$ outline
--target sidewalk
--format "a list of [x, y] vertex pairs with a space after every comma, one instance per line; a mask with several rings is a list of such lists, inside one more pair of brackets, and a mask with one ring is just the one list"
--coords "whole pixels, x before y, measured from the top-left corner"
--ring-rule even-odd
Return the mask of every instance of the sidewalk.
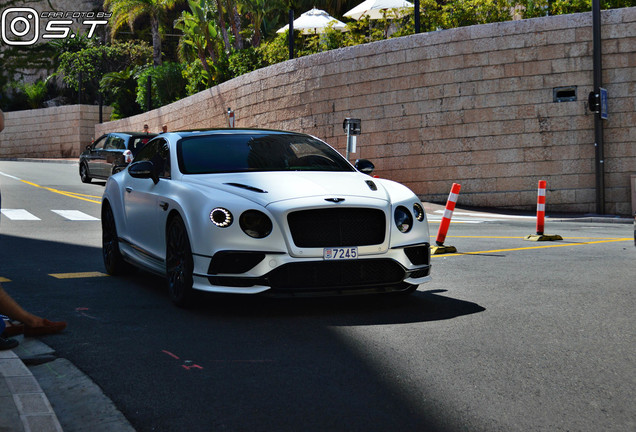
[[[46, 395], [29, 369], [13, 350], [0, 351], [0, 430], [14, 432], [59, 432], [63, 430], [51, 405]], [[30, 343], [22, 341], [21, 345]]]

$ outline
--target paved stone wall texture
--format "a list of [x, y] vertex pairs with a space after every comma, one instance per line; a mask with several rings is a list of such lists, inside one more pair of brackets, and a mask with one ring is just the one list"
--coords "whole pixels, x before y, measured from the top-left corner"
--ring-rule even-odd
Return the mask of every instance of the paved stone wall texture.
[[[445, 30], [335, 50], [274, 65], [237, 78], [183, 100], [138, 116], [96, 126], [96, 134], [117, 130], [141, 130], [144, 122], [157, 132], [164, 123], [172, 130], [227, 126], [226, 108], [231, 107], [236, 113], [236, 126], [284, 129], [314, 134], [344, 152], [345, 138], [341, 124], [345, 117], [362, 118], [362, 134], [358, 139], [358, 152], [352, 158], [370, 158], [377, 166], [377, 175], [407, 184], [425, 201], [445, 202], [453, 182], [462, 183], [459, 205], [483, 206], [529, 210], [535, 208], [538, 179], [548, 180], [547, 210], [554, 212], [595, 212], [595, 163], [594, 116], [587, 108], [587, 95], [593, 88], [592, 13], [584, 13]], [[606, 212], [612, 214], [630, 214], [630, 176], [636, 169], [636, 7], [602, 11], [603, 84], [609, 91], [609, 119], [604, 121]], [[553, 102], [554, 88], [575, 87], [576, 101]]]
[[[5, 122], [5, 129], [0, 134], [0, 158], [68, 158], [77, 157], [94, 137], [95, 127], [99, 120], [99, 107], [88, 105], [72, 105], [40, 109], [8, 112], [4, 112]], [[112, 112], [112, 108], [104, 106], [103, 118], [109, 118]]]

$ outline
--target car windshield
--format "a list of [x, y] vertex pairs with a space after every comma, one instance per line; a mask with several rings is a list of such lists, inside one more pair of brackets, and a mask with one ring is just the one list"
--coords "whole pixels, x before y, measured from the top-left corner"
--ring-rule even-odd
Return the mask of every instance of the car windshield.
[[258, 171], [356, 171], [340, 154], [323, 142], [309, 136], [293, 134], [275, 133], [232, 134], [228, 133], [188, 137], [181, 139], [178, 144], [177, 151], [180, 170], [185, 174], [201, 174]]

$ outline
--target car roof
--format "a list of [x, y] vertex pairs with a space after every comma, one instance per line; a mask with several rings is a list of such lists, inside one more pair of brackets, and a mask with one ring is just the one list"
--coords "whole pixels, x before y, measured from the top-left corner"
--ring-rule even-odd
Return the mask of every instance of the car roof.
[[250, 128], [210, 128], [208, 129], [197, 129], [181, 131], [177, 131], [169, 132], [183, 138], [195, 136], [202, 136], [226, 134], [230, 133], [239, 135], [247, 135], [256, 133], [273, 134], [282, 134], [303, 135], [307, 135], [302, 133], [270, 129]]
[[158, 135], [157, 133], [135, 132], [112, 132], [107, 135], [119, 135], [132, 136], [139, 137], [141, 136], [154, 137]]

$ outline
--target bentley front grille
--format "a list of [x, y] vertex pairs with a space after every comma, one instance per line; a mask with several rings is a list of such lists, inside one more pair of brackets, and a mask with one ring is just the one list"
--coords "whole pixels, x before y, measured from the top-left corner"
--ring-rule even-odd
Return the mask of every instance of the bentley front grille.
[[293, 212], [288, 215], [288, 222], [294, 243], [297, 247], [333, 247], [364, 246], [381, 244], [385, 241], [386, 227], [386, 218], [384, 212], [378, 209], [356, 208], [329, 208], [325, 209], [304, 210]]

